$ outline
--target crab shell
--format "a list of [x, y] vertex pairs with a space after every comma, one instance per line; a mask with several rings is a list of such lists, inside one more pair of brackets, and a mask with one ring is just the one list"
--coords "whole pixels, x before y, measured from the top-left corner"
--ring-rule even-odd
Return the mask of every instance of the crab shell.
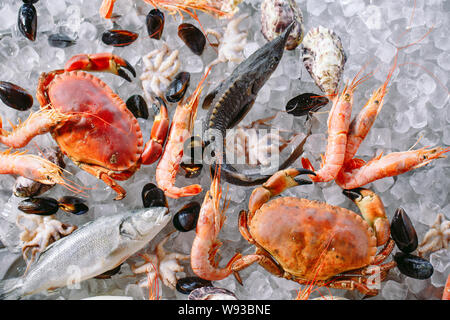
[[278, 263], [285, 272], [298, 279], [310, 279], [325, 280], [343, 272], [360, 268], [370, 265], [377, 251], [375, 234], [369, 224], [357, 214], [349, 210], [324, 203], [291, 197], [280, 197], [266, 203], [251, 216], [248, 223], [248, 231], [257, 245], [267, 251]]
[[37, 96], [41, 106], [45, 106], [49, 103], [62, 114], [72, 114], [76, 116], [62, 125], [54, 128], [51, 133], [63, 152], [67, 156], [78, 165], [85, 164], [94, 167], [98, 166], [110, 173], [123, 174], [122, 178], [113, 175], [114, 179], [124, 180], [128, 178], [139, 168], [141, 155], [143, 150], [143, 137], [137, 120], [127, 108], [125, 103], [101, 80], [83, 71], [73, 71], [67, 72], [57, 71], [49, 74], [44, 73], [40, 76]]

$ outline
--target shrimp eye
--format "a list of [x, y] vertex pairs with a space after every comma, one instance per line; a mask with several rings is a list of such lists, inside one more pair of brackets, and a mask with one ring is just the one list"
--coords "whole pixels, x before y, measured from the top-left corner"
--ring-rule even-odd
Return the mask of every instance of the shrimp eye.
[[375, 104], [379, 104], [379, 101], [377, 100], [374, 101]]

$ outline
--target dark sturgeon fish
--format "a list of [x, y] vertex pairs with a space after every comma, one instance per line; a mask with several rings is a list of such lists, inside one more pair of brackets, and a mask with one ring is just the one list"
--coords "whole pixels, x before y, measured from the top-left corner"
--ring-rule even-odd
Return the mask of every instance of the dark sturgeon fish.
[[[254, 103], [259, 91], [270, 77], [277, 67], [283, 55], [285, 45], [288, 39], [289, 35], [295, 24], [291, 23], [282, 34], [256, 51], [234, 69], [231, 75], [225, 80], [205, 98], [204, 104], [210, 107], [207, 117], [207, 121], [205, 138], [205, 144], [210, 145], [213, 152], [214, 133], [211, 129], [219, 131], [223, 138], [223, 143], [225, 143], [226, 130], [234, 127], [241, 121], [250, 110]], [[223, 151], [223, 160], [221, 166], [221, 172], [226, 181], [233, 184], [247, 186], [256, 185], [262, 183], [272, 175], [262, 175], [254, 170], [240, 173], [230, 165], [226, 163], [226, 155]], [[306, 141], [306, 137], [287, 159], [279, 166], [278, 170], [284, 169], [296, 160], [303, 153], [303, 146]], [[226, 150], [224, 145], [222, 150]], [[213, 169], [216, 164], [212, 164]]]

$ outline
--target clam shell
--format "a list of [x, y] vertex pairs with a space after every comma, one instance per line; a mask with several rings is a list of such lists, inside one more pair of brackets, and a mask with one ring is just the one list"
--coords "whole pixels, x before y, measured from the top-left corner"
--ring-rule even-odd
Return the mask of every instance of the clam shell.
[[262, 27], [261, 32], [268, 41], [271, 41], [278, 36], [295, 20], [296, 24], [292, 30], [288, 38], [285, 48], [288, 50], [294, 50], [302, 41], [304, 32], [303, 17], [301, 12], [297, 6], [294, 0], [264, 0], [261, 5], [261, 23]]
[[337, 88], [347, 59], [340, 38], [333, 31], [321, 26], [314, 28], [309, 31], [304, 38], [302, 43], [303, 51], [303, 61], [306, 68], [319, 88], [327, 94], [333, 94]]

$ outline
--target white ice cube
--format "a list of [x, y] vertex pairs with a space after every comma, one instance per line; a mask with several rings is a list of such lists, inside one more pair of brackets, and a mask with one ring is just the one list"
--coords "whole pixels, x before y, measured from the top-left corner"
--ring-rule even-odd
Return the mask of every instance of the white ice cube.
[[314, 16], [318, 16], [327, 8], [327, 4], [326, 3], [324, 0], [307, 0], [307, 4], [306, 5], [307, 11], [313, 15]]
[[380, 6], [370, 5], [365, 8], [366, 9], [359, 14], [360, 17], [364, 22], [368, 28], [372, 30], [375, 29], [377, 30], [382, 28], [383, 24], [382, 13]]
[[91, 41], [96, 39], [97, 33], [97, 28], [92, 24], [88, 22], [84, 22], [80, 24], [79, 35], [80, 39], [90, 40]]
[[203, 62], [201, 58], [199, 56], [195, 55], [191, 55], [182, 59], [183, 63], [183, 67], [184, 71], [192, 73], [198, 73], [202, 71], [203, 69]]
[[403, 300], [407, 297], [408, 288], [406, 284], [399, 283], [395, 281], [391, 280], [388, 280], [384, 285], [381, 291], [382, 296], [387, 300]]

